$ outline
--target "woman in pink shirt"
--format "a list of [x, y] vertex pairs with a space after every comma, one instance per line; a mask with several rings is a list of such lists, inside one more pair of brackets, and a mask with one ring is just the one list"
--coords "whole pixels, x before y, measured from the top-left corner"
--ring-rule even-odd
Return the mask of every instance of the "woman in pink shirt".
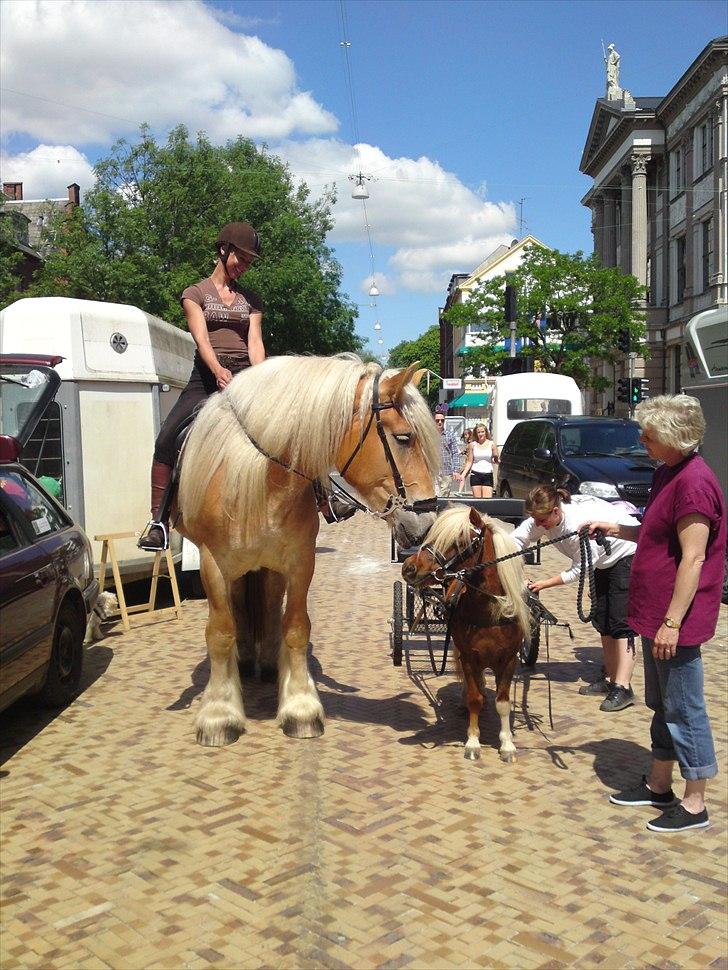
[[[642, 428], [641, 439], [650, 456], [662, 462], [655, 473], [650, 497], [641, 526], [628, 526], [605, 522], [589, 522], [591, 532], [601, 527], [605, 534], [638, 542], [630, 578], [628, 618], [631, 627], [642, 635], [646, 703], [654, 712], [651, 725], [652, 763], [649, 774], [636, 787], [611, 795], [611, 803], [629, 806], [649, 805], [669, 810], [646, 826], [653, 831], [667, 833], [707, 827], [709, 823], [704, 801], [706, 781], [717, 773], [716, 757], [704, 700], [701, 644], [714, 635], [720, 607], [725, 565], [726, 535], [725, 502], [716, 476], [696, 451], [704, 436], [705, 421], [698, 399], [682, 394], [656, 397], [639, 405], [635, 414]], [[684, 796], [679, 802], [671, 787], [675, 760], [686, 783]]]

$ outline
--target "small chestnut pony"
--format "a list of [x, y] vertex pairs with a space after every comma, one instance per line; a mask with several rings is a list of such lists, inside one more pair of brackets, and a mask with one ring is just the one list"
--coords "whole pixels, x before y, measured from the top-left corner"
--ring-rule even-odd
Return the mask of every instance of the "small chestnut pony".
[[238, 662], [245, 677], [254, 673], [257, 663], [262, 679], [278, 678], [278, 723], [286, 734], [301, 739], [324, 733], [324, 711], [306, 661], [311, 627], [306, 600], [314, 571], [319, 517], [312, 481], [327, 481], [330, 470], [337, 469], [367, 507], [387, 523], [402, 546], [419, 544], [434, 520], [433, 478], [439, 462], [438, 434], [426, 403], [415, 387], [423, 372], [414, 365], [402, 371], [386, 370], [348, 354], [334, 357], [277, 357], [243, 371], [222, 392], [211, 397], [195, 420], [184, 448], [175, 527], [200, 547], [202, 578], [208, 598], [209, 614], [206, 631], [211, 673], [195, 721], [198, 743], [218, 747], [236, 741], [246, 726]]
[[[403, 579], [415, 588], [444, 582], [446, 603], [453, 609], [450, 626], [458, 668], [464, 684], [469, 720], [464, 756], [470, 760], [480, 759], [479, 717], [484, 697], [483, 673], [488, 668], [494, 672], [496, 683], [496, 708], [501, 722], [499, 755], [504, 762], [515, 762], [516, 752], [510, 726], [510, 688], [521, 644], [530, 631], [530, 613], [525, 601], [522, 558], [515, 558], [483, 568], [477, 568], [518, 549], [503, 529], [487, 516], [482, 516], [474, 509], [465, 506], [448, 509], [440, 515], [430, 530], [420, 551], [406, 560], [402, 568]], [[470, 568], [461, 580], [453, 574]]]

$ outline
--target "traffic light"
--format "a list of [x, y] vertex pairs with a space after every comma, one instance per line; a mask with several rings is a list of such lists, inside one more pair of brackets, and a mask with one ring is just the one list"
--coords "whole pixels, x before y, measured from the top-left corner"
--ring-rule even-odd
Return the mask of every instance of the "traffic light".
[[513, 322], [517, 320], [517, 292], [515, 287], [508, 283], [505, 288], [505, 320], [508, 322]]
[[649, 380], [644, 378], [633, 378], [631, 382], [630, 397], [630, 402], [633, 406], [639, 404], [649, 396], [648, 392], [649, 386]]
[[617, 344], [619, 351], [624, 354], [629, 354], [631, 349], [631, 337], [629, 329], [620, 329], [618, 333]]
[[507, 376], [512, 374], [529, 373], [534, 371], [534, 359], [532, 355], [527, 356], [519, 356], [506, 358], [501, 361], [499, 367], [502, 376]]
[[620, 378], [618, 381], [617, 398], [619, 402], [630, 403], [631, 399], [631, 382], [629, 378]]

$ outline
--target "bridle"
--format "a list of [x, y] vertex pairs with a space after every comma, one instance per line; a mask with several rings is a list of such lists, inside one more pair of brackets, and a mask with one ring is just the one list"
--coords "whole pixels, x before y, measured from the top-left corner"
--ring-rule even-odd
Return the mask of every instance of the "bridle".
[[484, 548], [484, 530], [471, 527], [475, 533], [467, 547], [457, 552], [448, 559], [440, 553], [430, 544], [422, 544], [420, 551], [425, 551], [434, 559], [439, 567], [429, 574], [438, 582], [444, 584], [450, 579], [459, 577], [457, 568], [474, 555], [478, 555], [478, 565], [481, 562]]
[[365, 429], [352, 453], [341, 469], [339, 474], [343, 477], [360, 452], [374, 421], [397, 492], [396, 496], [390, 494], [383, 510], [379, 512], [372, 510], [349, 492], [340, 484], [330, 479], [333, 488], [326, 488], [320, 480], [312, 478], [294, 467], [289, 463], [270, 454], [254, 439], [244, 426], [228, 395], [225, 398], [235, 414], [241, 428], [258, 452], [271, 461], [312, 483], [315, 492], [339, 497], [357, 509], [373, 516], [385, 518], [397, 510], [412, 512], [418, 514], [437, 511], [437, 498], [408, 501], [405, 483], [402, 478], [391, 450], [381, 418], [381, 411], [399, 408], [394, 401], [380, 401], [379, 392], [380, 372], [373, 378], [372, 397], [369, 417]]

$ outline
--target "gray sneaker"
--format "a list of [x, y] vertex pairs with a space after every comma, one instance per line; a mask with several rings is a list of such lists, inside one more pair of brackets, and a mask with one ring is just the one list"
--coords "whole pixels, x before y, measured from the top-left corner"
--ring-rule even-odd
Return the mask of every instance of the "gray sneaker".
[[605, 679], [601, 679], [594, 682], [579, 687], [578, 692], [581, 695], [608, 695], [611, 686], [609, 681]]
[[632, 688], [626, 688], [617, 684], [612, 684], [606, 697], [600, 705], [600, 710], [607, 712], [615, 712], [620, 711], [634, 704], [634, 694]]

